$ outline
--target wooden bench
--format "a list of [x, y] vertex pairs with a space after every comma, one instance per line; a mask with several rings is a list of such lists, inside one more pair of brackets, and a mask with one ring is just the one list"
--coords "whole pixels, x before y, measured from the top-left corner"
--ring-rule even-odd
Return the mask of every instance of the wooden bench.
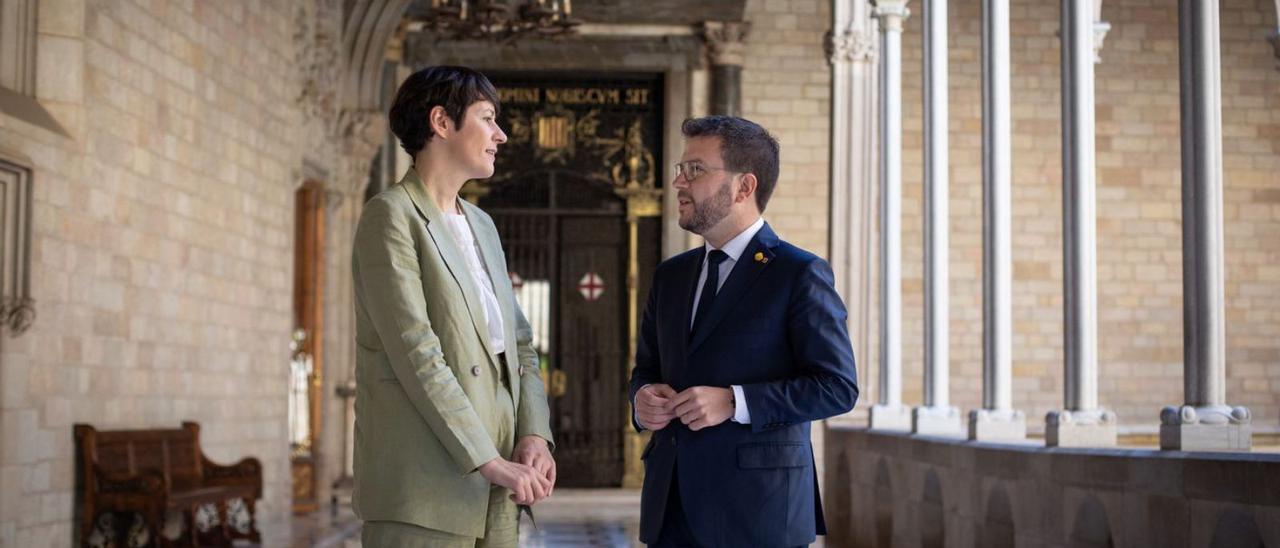
[[[165, 514], [174, 510], [182, 512], [186, 545], [213, 544], [230, 544], [234, 538], [260, 542], [254, 511], [255, 501], [262, 497], [262, 466], [256, 458], [246, 458], [229, 467], [211, 462], [202, 452], [199, 441], [200, 425], [185, 421], [180, 429], [98, 431], [90, 425], [77, 424], [74, 428], [79, 463], [81, 516], [81, 544], [85, 544], [98, 516], [106, 512], [135, 512], [143, 517], [154, 545], [171, 546], [174, 542], [164, 536]], [[197, 531], [196, 518], [198, 509], [206, 505], [216, 506], [219, 526], [203, 533]], [[248, 523], [238, 528], [229, 524], [228, 503], [242, 499], [248, 514]]]

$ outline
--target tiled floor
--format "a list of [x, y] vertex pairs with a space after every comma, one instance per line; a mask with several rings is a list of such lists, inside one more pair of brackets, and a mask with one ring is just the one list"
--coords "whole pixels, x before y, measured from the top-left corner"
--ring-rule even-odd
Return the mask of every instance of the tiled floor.
[[[595, 490], [557, 489], [552, 497], [534, 507], [533, 512], [537, 522], [537, 528], [523, 515], [520, 530], [520, 547], [525, 548], [625, 548], [644, 546], [638, 542], [639, 510], [639, 491], [617, 489]], [[294, 517], [292, 548], [360, 548], [359, 535], [359, 521], [351, 512], [349, 506], [341, 506], [339, 512], [333, 513], [327, 508], [315, 514]]]
[[[530, 522], [528, 517], [522, 516], [519, 547], [524, 548], [630, 548], [643, 546], [638, 540], [640, 495], [639, 490], [611, 489], [592, 490], [580, 489], [557, 489], [552, 497], [534, 507], [537, 528]], [[359, 535], [359, 522], [346, 506], [336, 514], [325, 511], [315, 515], [295, 517], [293, 548], [360, 548]], [[822, 540], [820, 536], [818, 542], [812, 546], [822, 547]]]
[[580, 547], [625, 548], [644, 546], [638, 542], [640, 495], [638, 490], [609, 489], [601, 490], [557, 489], [553, 496], [533, 508], [538, 528], [534, 528], [526, 517], [521, 524], [521, 547], [534, 548], [576, 548]]

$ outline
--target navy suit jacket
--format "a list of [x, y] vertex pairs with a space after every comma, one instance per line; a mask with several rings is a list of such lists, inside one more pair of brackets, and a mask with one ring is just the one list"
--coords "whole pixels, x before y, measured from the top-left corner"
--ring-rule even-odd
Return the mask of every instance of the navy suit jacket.
[[846, 309], [834, 288], [832, 271], [824, 259], [782, 241], [765, 223], [740, 256], [696, 333], [690, 334], [692, 303], [706, 247], [691, 250], [661, 263], [656, 270], [642, 320], [630, 390], [631, 402], [645, 384], [666, 383], [678, 391], [694, 386], [742, 387], [752, 423], [745, 425], [730, 421], [694, 432], [676, 419], [654, 434], [642, 455], [646, 473], [643, 484], [640, 541], [653, 544], [660, 533], [669, 489], [678, 488], [686, 518], [699, 544], [710, 547], [793, 546], [810, 543], [825, 530], [810, 435], [810, 422], [852, 410], [858, 395], [854, 358], [846, 326]]

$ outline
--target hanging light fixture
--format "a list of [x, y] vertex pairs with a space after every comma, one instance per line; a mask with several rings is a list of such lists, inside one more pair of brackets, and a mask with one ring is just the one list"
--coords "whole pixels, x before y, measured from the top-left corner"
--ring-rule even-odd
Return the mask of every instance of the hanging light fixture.
[[556, 38], [574, 34], [580, 22], [572, 18], [571, 0], [431, 0], [431, 8], [417, 16], [424, 30], [434, 31], [440, 39], [462, 40], [466, 39], [495, 41], [508, 44], [525, 37], [532, 36]]

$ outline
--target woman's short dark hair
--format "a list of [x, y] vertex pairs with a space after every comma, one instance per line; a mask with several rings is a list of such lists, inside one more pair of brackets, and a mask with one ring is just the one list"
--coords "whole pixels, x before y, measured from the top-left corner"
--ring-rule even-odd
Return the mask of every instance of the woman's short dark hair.
[[466, 109], [473, 103], [484, 100], [493, 104], [496, 111], [499, 106], [498, 94], [492, 83], [482, 74], [470, 68], [459, 66], [437, 66], [423, 69], [411, 74], [399, 87], [389, 113], [389, 127], [400, 141], [401, 147], [414, 158], [434, 135], [429, 116], [432, 109], [437, 106], [442, 107], [458, 128], [462, 126]]
[[758, 208], [763, 213], [775, 188], [779, 173], [779, 145], [776, 139], [760, 125], [739, 117], [714, 115], [705, 117], [685, 119], [680, 129], [686, 138], [715, 136], [721, 138], [721, 153], [726, 169], [737, 172], [754, 174], [758, 183], [755, 195]]

